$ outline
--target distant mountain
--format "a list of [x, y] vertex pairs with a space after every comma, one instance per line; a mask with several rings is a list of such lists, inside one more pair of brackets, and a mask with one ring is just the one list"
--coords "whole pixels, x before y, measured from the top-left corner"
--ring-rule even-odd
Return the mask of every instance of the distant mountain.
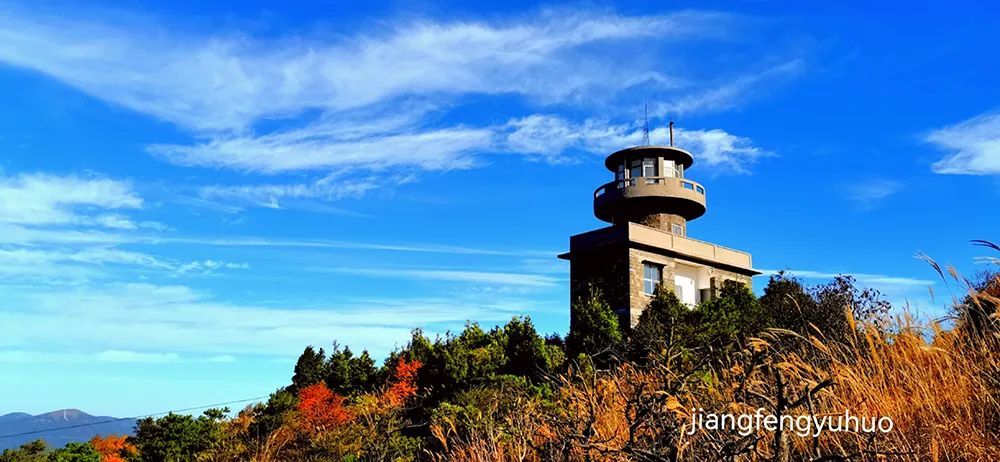
[[[24, 443], [43, 438], [51, 447], [61, 447], [70, 442], [76, 442], [87, 441], [95, 435], [120, 434], [132, 434], [135, 423], [135, 419], [119, 419], [107, 416], [93, 416], [76, 409], [65, 409], [37, 415], [32, 415], [21, 412], [10, 413], [0, 416], [0, 435], [8, 435], [57, 428], [62, 429], [5, 438], [0, 438], [0, 450], [18, 447]], [[74, 428], [61, 428], [74, 426]]]

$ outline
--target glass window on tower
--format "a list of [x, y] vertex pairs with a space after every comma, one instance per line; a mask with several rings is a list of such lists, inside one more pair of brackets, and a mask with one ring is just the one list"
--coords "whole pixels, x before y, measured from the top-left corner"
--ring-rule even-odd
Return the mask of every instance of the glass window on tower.
[[675, 235], [684, 236], [684, 227], [680, 224], [676, 223], [672, 223], [671, 226], [671, 233]]
[[[631, 161], [630, 166], [629, 177], [633, 179], [637, 178], [642, 176], [642, 159], [636, 159]], [[634, 181], [631, 183], [634, 184]]]
[[653, 184], [657, 181], [651, 178], [657, 177], [656, 158], [643, 158], [642, 164], [643, 176], [647, 178], [646, 183], [649, 184]]
[[661, 282], [662, 278], [662, 266], [647, 262], [643, 262], [643, 290], [646, 295], [653, 295]]
[[677, 177], [678, 173], [675, 166], [675, 162], [672, 160], [664, 160], [664, 175], [662, 176], [669, 177]]

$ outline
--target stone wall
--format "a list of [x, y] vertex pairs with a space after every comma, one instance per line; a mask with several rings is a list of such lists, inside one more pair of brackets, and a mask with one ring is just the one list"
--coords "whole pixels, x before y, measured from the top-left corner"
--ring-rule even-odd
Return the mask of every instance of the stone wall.
[[682, 217], [678, 215], [662, 213], [653, 213], [635, 217], [630, 221], [654, 228], [661, 230], [668, 233], [672, 232], [672, 224], [679, 224], [683, 231], [680, 235], [686, 235], [686, 220]]
[[675, 262], [674, 258], [638, 249], [629, 249], [629, 327], [634, 327], [638, 322], [638, 318], [652, 298], [644, 293], [643, 270], [643, 263], [647, 262], [662, 265], [662, 281], [669, 281], [668, 288], [673, 288]]
[[[662, 279], [661, 284], [672, 290], [676, 266], [679, 260], [673, 257], [638, 249], [628, 249], [629, 266], [628, 287], [628, 298], [629, 302], [628, 317], [628, 327], [634, 327], [638, 322], [639, 317], [652, 298], [644, 293], [643, 272], [643, 263], [648, 262], [661, 265], [663, 269], [661, 273]], [[682, 263], [707, 269], [709, 281], [709, 297], [717, 297], [724, 280], [735, 280], [748, 285], [752, 283], [750, 277], [726, 270], [696, 263], [680, 260]]]

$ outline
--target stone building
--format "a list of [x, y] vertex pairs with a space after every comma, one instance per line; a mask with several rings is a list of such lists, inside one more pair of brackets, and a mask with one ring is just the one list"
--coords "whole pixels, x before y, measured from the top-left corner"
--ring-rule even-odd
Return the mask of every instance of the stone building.
[[594, 211], [596, 218], [612, 224], [607, 227], [571, 236], [570, 251], [558, 257], [570, 260], [571, 302], [587, 296], [591, 285], [600, 288], [610, 305], [621, 318], [623, 326], [634, 327], [659, 283], [669, 285], [681, 301], [691, 306], [715, 296], [725, 280], [734, 280], [749, 284], [752, 277], [761, 273], [752, 269], [751, 254], [687, 237], [687, 223], [706, 213], [706, 191], [703, 186], [684, 177], [694, 162], [691, 154], [674, 146], [640, 146], [617, 151], [607, 157], [605, 165], [615, 176], [615, 180], [598, 187], [594, 194]]

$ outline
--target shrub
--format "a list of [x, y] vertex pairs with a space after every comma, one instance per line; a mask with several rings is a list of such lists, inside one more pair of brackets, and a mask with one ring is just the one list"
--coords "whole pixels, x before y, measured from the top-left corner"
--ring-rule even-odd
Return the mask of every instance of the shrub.
[[620, 351], [624, 344], [624, 337], [618, 321], [618, 317], [604, 299], [603, 295], [599, 289], [591, 287], [588, 297], [576, 300], [571, 307], [571, 318], [570, 331], [566, 340], [566, 348], [569, 358], [575, 358], [582, 354], [593, 357], [595, 361], [601, 365], [606, 364], [616, 352]]
[[172, 413], [160, 418], [148, 417], [137, 421], [135, 437], [129, 438], [129, 442], [137, 448], [142, 460], [169, 461], [193, 460], [197, 454], [210, 448], [218, 438], [222, 419], [228, 409], [210, 409], [197, 418], [191, 416]]
[[307, 430], [311, 432], [317, 432], [332, 428], [350, 421], [352, 416], [345, 406], [345, 401], [344, 397], [333, 392], [322, 383], [316, 383], [299, 391], [297, 409], [302, 422]]
[[294, 374], [291, 381], [292, 383], [290, 388], [293, 393], [299, 390], [319, 382], [324, 381], [329, 372], [328, 366], [324, 350], [321, 348], [317, 351], [311, 346], [307, 346], [298, 359], [294, 368]]
[[800, 280], [794, 278], [783, 272], [771, 276], [760, 300], [761, 308], [770, 326], [793, 331], [805, 336], [819, 335], [827, 341], [842, 342], [846, 341], [855, 333], [853, 319], [867, 324], [884, 332], [888, 312], [891, 306], [878, 291], [869, 288], [861, 289], [857, 288], [855, 279], [850, 276], [838, 276], [830, 283], [807, 289]]
[[91, 446], [100, 454], [101, 462], [124, 462], [128, 457], [132, 457], [136, 454], [137, 450], [134, 445], [127, 441], [127, 436], [121, 435], [110, 435], [104, 436], [96, 435], [90, 441]]
[[346, 396], [358, 392], [371, 391], [378, 380], [378, 372], [373, 361], [367, 351], [363, 351], [356, 358], [348, 346], [341, 349], [335, 341], [326, 366], [327, 374], [324, 379], [327, 386], [330, 390]]

